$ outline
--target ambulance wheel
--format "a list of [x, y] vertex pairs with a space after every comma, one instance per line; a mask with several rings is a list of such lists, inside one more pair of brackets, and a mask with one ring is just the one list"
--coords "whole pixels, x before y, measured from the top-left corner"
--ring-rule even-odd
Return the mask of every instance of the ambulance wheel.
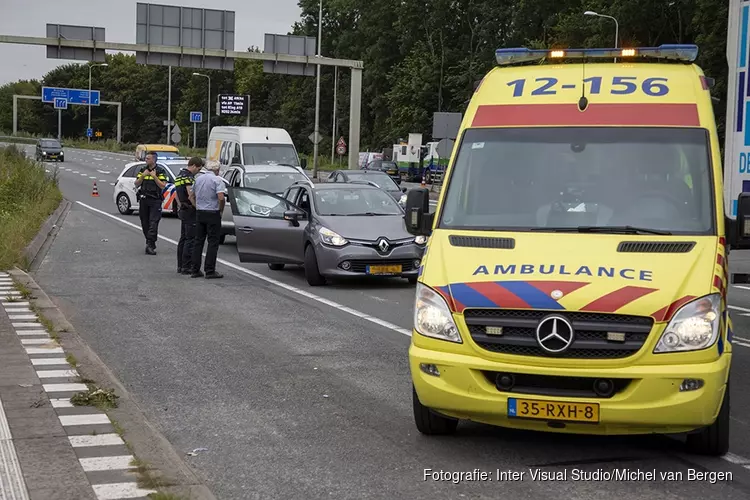
[[730, 394], [729, 383], [727, 383], [724, 398], [716, 421], [712, 424], [702, 429], [698, 432], [687, 436], [687, 447], [689, 451], [695, 454], [714, 456], [723, 456], [729, 451], [730, 404]]
[[128, 215], [132, 214], [133, 210], [132, 211], [131, 203], [128, 197], [125, 193], [120, 193], [117, 198], [117, 207], [119, 212], [123, 215]]
[[458, 425], [458, 420], [444, 417], [435, 413], [420, 402], [414, 386], [412, 391], [413, 401], [413, 412], [416, 426], [419, 432], [426, 435], [449, 435], [455, 433]]
[[306, 280], [310, 286], [321, 286], [326, 284], [326, 278], [320, 274], [316, 255], [312, 245], [308, 245], [305, 250], [304, 259], [304, 269]]
[[285, 268], [285, 264], [279, 263], [269, 263], [268, 266], [270, 270], [279, 271], [284, 269]]

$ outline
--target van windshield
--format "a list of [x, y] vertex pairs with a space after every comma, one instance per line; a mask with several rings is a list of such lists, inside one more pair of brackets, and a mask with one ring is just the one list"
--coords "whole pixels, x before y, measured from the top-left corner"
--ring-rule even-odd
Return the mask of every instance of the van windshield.
[[243, 157], [245, 165], [286, 164], [284, 165], [299, 166], [299, 161], [295, 150], [293, 146], [288, 144], [259, 144], [245, 143], [243, 146]]
[[561, 231], [595, 227], [602, 232], [619, 232], [615, 229], [627, 226], [677, 234], [715, 234], [715, 212], [707, 133], [705, 129], [677, 128], [586, 128], [580, 127], [550, 128], [525, 128], [468, 129], [463, 138], [452, 169], [439, 223], [440, 228], [490, 230]]

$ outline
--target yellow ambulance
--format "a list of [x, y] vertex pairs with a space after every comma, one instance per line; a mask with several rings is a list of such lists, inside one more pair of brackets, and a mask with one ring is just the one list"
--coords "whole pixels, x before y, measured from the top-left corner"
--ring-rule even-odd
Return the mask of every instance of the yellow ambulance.
[[[496, 66], [479, 84], [465, 113], [435, 213], [431, 213], [426, 189], [414, 189], [408, 195], [405, 222], [411, 234], [430, 236], [417, 284], [412, 341], [409, 351], [415, 423], [422, 434], [453, 434], [460, 419], [525, 430], [607, 435], [648, 434], [687, 434], [687, 447], [696, 454], [723, 455], [729, 445], [729, 376], [732, 354], [732, 331], [726, 303], [728, 268], [720, 150], [710, 92], [712, 83], [694, 63], [699, 48], [693, 45], [667, 45], [651, 48], [558, 50], [498, 49]], [[740, 198], [738, 224], [750, 213], [750, 206]], [[732, 247], [747, 247], [747, 240], [736, 237]]]

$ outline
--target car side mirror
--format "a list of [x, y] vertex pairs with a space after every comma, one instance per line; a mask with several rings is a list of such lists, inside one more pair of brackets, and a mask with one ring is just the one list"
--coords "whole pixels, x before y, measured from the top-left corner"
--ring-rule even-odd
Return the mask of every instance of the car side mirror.
[[402, 193], [405, 193], [409, 190], [405, 187], [402, 187], [401, 190]]
[[307, 160], [306, 158], [302, 158], [301, 160], [300, 158], [300, 165], [303, 170], [307, 168]]
[[304, 218], [305, 214], [296, 210], [289, 210], [284, 212], [283, 216], [285, 220], [290, 221], [293, 225], [297, 226], [299, 223], [299, 219]]
[[407, 232], [416, 236], [430, 236], [432, 231], [432, 227], [434, 220], [434, 214], [429, 213], [429, 191], [425, 188], [415, 188], [408, 192], [406, 203], [404, 218]]

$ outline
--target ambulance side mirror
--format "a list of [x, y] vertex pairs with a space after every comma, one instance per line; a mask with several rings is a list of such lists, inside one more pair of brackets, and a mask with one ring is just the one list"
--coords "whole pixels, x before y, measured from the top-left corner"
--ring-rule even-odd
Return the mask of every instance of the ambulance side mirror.
[[734, 230], [731, 235], [730, 242], [733, 249], [750, 249], [750, 193], [743, 192], [739, 194], [737, 205], [737, 213]]
[[404, 219], [407, 232], [416, 236], [431, 236], [434, 219], [434, 213], [429, 213], [429, 191], [425, 188], [415, 188], [408, 192], [406, 202]]

